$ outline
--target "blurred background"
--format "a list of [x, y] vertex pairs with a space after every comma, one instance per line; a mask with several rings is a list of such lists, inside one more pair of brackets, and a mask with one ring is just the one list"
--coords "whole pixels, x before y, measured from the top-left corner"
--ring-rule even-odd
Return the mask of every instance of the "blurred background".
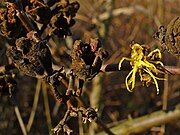
[[[80, 4], [80, 8], [76, 17], [76, 23], [71, 30], [72, 30], [72, 36], [65, 39], [58, 39], [57, 37], [53, 37], [50, 41], [50, 46], [54, 61], [54, 68], [58, 67], [62, 65], [69, 69], [71, 64], [70, 54], [73, 43], [76, 39], [84, 40], [97, 37], [101, 39], [104, 48], [109, 52], [109, 56], [104, 64], [118, 63], [123, 56], [130, 56], [130, 45], [133, 41], [138, 43], [147, 45], [152, 49], [161, 48], [160, 44], [157, 40], [153, 39], [153, 35], [158, 29], [162, 25], [166, 26], [175, 17], [180, 16], [180, 0], [77, 0]], [[151, 84], [148, 88], [142, 86], [141, 82], [137, 81], [134, 91], [131, 93], [127, 91], [124, 82], [128, 72], [113, 72], [109, 73], [101, 73], [93, 79], [93, 81], [86, 83], [83, 90], [83, 97], [84, 101], [93, 107], [99, 108], [98, 114], [103, 123], [110, 127], [114, 126], [126, 119], [131, 118], [136, 118], [160, 110], [173, 110], [180, 100], [180, 77], [177, 75], [165, 75], [166, 81], [158, 81], [160, 89], [160, 94], [157, 96], [155, 85]], [[35, 117], [29, 135], [45, 135], [49, 134], [48, 127], [55, 127], [64, 114], [65, 106], [56, 103], [52, 93], [47, 86], [48, 97], [44, 98], [42, 90], [35, 94], [35, 92], [38, 88], [38, 81], [34, 78], [26, 76], [20, 73], [16, 79], [18, 83], [18, 90], [16, 93], [16, 98], [24, 123], [28, 123], [33, 104], [34, 98], [39, 96]], [[18, 135], [22, 134], [18, 121], [14, 112], [14, 109], [8, 97], [0, 96], [0, 135]], [[180, 122], [172, 122], [173, 123], [166, 124], [165, 128], [159, 127], [154, 127], [140, 134], [150, 135], [148, 134], [157, 135], [178, 135], [180, 132]], [[163, 54], [163, 61], [165, 65], [179, 67], [180, 61], [175, 57], [166, 51]], [[7, 59], [5, 53], [7, 44], [3, 37], [0, 37], [0, 66], [7, 64]], [[84, 134], [94, 134], [102, 130], [95, 123], [89, 124], [90, 123], [83, 125]], [[46, 122], [46, 114], [44, 104], [44, 99], [49, 100], [50, 124]]]

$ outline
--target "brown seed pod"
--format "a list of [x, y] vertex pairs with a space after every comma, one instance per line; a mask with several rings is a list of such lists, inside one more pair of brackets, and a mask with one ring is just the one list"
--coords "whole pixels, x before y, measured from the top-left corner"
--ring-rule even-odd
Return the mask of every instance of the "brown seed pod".
[[32, 39], [31, 39], [23, 37], [16, 40], [16, 46], [14, 47], [9, 47], [7, 51], [7, 55], [12, 61], [20, 71], [29, 76], [40, 78], [42, 78], [53, 73], [51, 58], [51, 54], [46, 41], [42, 41], [36, 42]]
[[83, 115], [83, 122], [86, 123], [87, 121], [91, 122], [97, 118], [97, 112], [98, 110], [90, 107], [86, 109]]
[[70, 36], [71, 34], [70, 27], [71, 27], [75, 24], [75, 20], [73, 19], [75, 16], [79, 8], [80, 7], [78, 2], [73, 2], [71, 3], [67, 0], [62, 0], [64, 1], [59, 1], [54, 5], [56, 5], [54, 9], [52, 11], [53, 16], [50, 21], [48, 30], [49, 36], [53, 34], [57, 35], [59, 38], [63, 38], [67, 36]]
[[5, 8], [1, 8], [0, 11], [0, 34], [6, 37], [11, 38], [16, 38], [20, 37], [20, 33], [21, 35], [23, 31], [24, 30], [20, 22], [20, 21], [16, 15], [16, 5], [12, 3], [7, 2], [5, 6]]
[[[81, 95], [84, 82], [87, 81], [91, 80], [99, 73], [104, 59], [107, 58], [108, 54], [101, 46], [101, 44], [99, 40], [97, 39], [90, 39], [89, 42], [87, 42], [85, 43], [80, 40], [76, 40], [73, 46], [72, 52], [71, 53], [72, 63], [71, 67], [72, 71], [76, 77], [74, 79], [78, 79], [78, 87], [76, 91], [75, 92], [76, 96], [80, 96]], [[74, 80], [73, 81], [69, 81], [72, 82], [76, 80]]]
[[28, 13], [30, 15], [31, 19], [39, 23], [46, 25], [49, 23], [52, 16], [52, 13], [50, 7], [46, 5], [43, 1], [31, 0], [29, 6], [28, 4], [25, 8], [27, 14]]
[[14, 78], [15, 75], [12, 73], [0, 73], [0, 95], [7, 95], [12, 96], [12, 95], [16, 88], [17, 83]]
[[97, 39], [90, 39], [90, 42], [88, 43], [83, 43], [82, 41], [78, 40], [75, 41], [71, 55], [72, 59], [72, 67], [71, 67], [73, 71], [78, 77], [80, 79], [85, 80], [83, 81], [90, 80], [96, 76], [99, 72], [102, 65], [103, 60], [107, 57], [108, 54], [107, 53], [101, 46], [101, 44], [99, 40]]
[[67, 36], [70, 36], [71, 34], [70, 28], [73, 24], [74, 26], [74, 20], [71, 20], [69, 23], [67, 19], [67, 17], [66, 19], [62, 13], [59, 13], [52, 17], [49, 25], [50, 26], [48, 30], [49, 36], [51, 36], [53, 34], [57, 35], [59, 38], [63, 38]]
[[155, 33], [154, 38], [158, 39], [161, 43], [164, 48], [165, 46], [165, 50], [166, 49], [172, 54], [178, 57], [180, 57], [180, 17], [175, 17], [177, 18], [174, 18], [168, 25], [166, 30], [164, 26], [160, 26], [159, 31]]

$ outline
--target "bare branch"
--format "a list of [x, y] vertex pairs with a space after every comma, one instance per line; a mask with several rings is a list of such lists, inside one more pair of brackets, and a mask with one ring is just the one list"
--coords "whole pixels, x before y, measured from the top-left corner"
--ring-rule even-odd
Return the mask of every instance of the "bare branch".
[[16, 101], [14, 97], [12, 95], [11, 99], [12, 105], [13, 103], [15, 113], [19, 123], [20, 127], [22, 131], [23, 135], [27, 135], [27, 133], [24, 122], [23, 121], [22, 117], [20, 113], [19, 108]]
[[[141, 117], [129, 120], [126, 121], [121, 124], [119, 124], [114, 127], [110, 128], [111, 131], [116, 134], [124, 135], [135, 134], [140, 133], [148, 129], [149, 129], [154, 126], [159, 126], [159, 125], [168, 123], [174, 121], [172, 122], [180, 120], [180, 106], [178, 105], [176, 109], [172, 111], [167, 112], [167, 113], [162, 111], [158, 111]], [[97, 134], [100, 135], [104, 135], [104, 132], [101, 132]]]
[[39, 97], [40, 92], [41, 88], [41, 81], [39, 80], [37, 80], [36, 89], [34, 96], [34, 100], [33, 105], [30, 116], [27, 126], [27, 132], [29, 132], [33, 123], [35, 114], [37, 108]]
[[[128, 71], [132, 69], [130, 64], [126, 63], [128, 62], [123, 62], [121, 68], [121, 70], [118, 69], [119, 64], [110, 64], [104, 65], [101, 67], [101, 71], [103, 72], [107, 72], [122, 71]], [[171, 66], [166, 66], [164, 67], [166, 71], [167, 70], [170, 74], [176, 75], [180, 75], [180, 68], [179, 67]]]
[[15, 106], [14, 109], [18, 120], [22, 131], [23, 133], [23, 135], [27, 135], [26, 129], [23, 121], [19, 110], [18, 106]]

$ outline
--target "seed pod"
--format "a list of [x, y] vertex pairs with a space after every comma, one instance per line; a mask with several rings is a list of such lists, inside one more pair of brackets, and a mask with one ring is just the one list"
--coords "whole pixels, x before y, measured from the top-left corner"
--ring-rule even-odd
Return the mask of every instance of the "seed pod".
[[5, 74], [7, 73], [0, 73], [0, 95], [7, 95], [12, 96], [12, 95], [15, 90], [17, 83], [14, 78], [14, 74], [10, 73]]
[[176, 17], [178, 18], [175, 18], [168, 24], [165, 38], [166, 45], [169, 51], [170, 52], [175, 55], [179, 57], [180, 57], [180, 17]]
[[72, 59], [72, 67], [71, 67], [73, 71], [78, 77], [80, 79], [85, 80], [83, 81], [90, 80], [96, 76], [99, 72], [102, 65], [103, 60], [107, 57], [107, 53], [101, 46], [101, 44], [99, 40], [97, 39], [91, 39], [89, 43], [83, 43], [83, 42], [79, 40], [75, 41], [71, 55]]
[[78, 2], [74, 2], [70, 3], [69, 2], [68, 0], [62, 0], [64, 1], [59, 1], [54, 5], [56, 5], [55, 7], [52, 11], [53, 16], [50, 21], [48, 31], [50, 37], [53, 34], [57, 35], [59, 38], [63, 38], [67, 36], [70, 36], [71, 34], [70, 27], [71, 27], [75, 24], [75, 20], [73, 19], [75, 16], [79, 8], [79, 4]]
[[57, 35], [59, 38], [64, 38], [66, 36], [70, 36], [71, 34], [70, 28], [73, 24], [74, 26], [74, 23], [72, 19], [69, 23], [67, 19], [67, 18], [64, 17], [62, 13], [59, 14], [56, 14], [56, 15], [52, 17], [49, 25], [50, 26], [48, 31], [49, 35], [49, 36], [53, 34]]
[[16, 40], [16, 46], [14, 47], [9, 47], [7, 51], [7, 55], [12, 61], [20, 71], [29, 76], [40, 78], [42, 78], [53, 73], [51, 58], [51, 54], [46, 41], [39, 41], [38, 43], [33, 40], [28, 38], [23, 37]]
[[26, 13], [28, 13], [30, 15], [31, 19], [32, 19], [37, 22], [42, 24], [47, 25], [49, 23], [52, 16], [52, 13], [50, 7], [43, 3], [45, 2], [42, 1], [29, 1], [32, 3], [25, 7]]
[[88, 108], [87, 108], [84, 115], [83, 116], [83, 122], [86, 123], [88, 119], [89, 122], [92, 122], [96, 117], [97, 119], [97, 109], [95, 109], [90, 107]]
[[180, 57], [180, 17], [175, 17], [177, 18], [174, 18], [168, 25], [166, 30], [164, 26], [160, 26], [159, 31], [155, 33], [154, 38], [158, 39], [161, 43], [163, 48], [164, 46], [166, 50], [167, 50], [172, 54], [178, 57]]
[[22, 35], [24, 30], [21, 24], [19, 19], [17, 18], [16, 13], [15, 4], [7, 2], [6, 4], [6, 8], [4, 8], [0, 9], [0, 34], [6, 37], [11, 38], [16, 38], [20, 37], [21, 33]]

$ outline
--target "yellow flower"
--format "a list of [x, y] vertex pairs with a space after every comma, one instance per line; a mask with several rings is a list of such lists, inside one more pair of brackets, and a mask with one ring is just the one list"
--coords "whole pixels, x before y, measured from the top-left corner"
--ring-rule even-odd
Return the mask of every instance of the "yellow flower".
[[130, 91], [131, 93], [135, 86], [136, 74], [138, 72], [140, 76], [142, 82], [146, 82], [144, 83], [148, 86], [151, 80], [153, 80], [155, 84], [157, 90], [157, 94], [159, 94], [159, 89], [158, 85], [157, 80], [164, 80], [164, 78], [159, 78], [154, 75], [154, 72], [156, 75], [160, 73], [160, 71], [155, 67], [158, 66], [163, 66], [163, 63], [160, 61], [162, 57], [161, 53], [159, 49], [156, 49], [152, 51], [147, 55], [145, 53], [145, 48], [144, 48], [140, 45], [136, 43], [130, 47], [132, 48], [131, 54], [131, 58], [124, 57], [120, 60], [119, 65], [119, 70], [121, 69], [121, 65], [124, 60], [130, 61], [130, 63], [132, 67], [132, 69], [127, 76], [125, 80], [125, 83], [128, 91]]

